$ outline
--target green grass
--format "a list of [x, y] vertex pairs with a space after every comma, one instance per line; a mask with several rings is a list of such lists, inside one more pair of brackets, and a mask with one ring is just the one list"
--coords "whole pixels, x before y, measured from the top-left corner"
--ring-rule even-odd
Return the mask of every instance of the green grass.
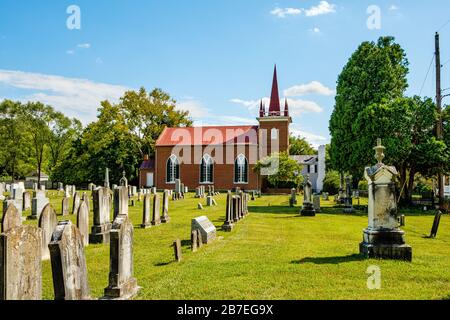
[[[134, 253], [135, 277], [142, 288], [136, 299], [339, 299], [450, 299], [450, 216], [443, 216], [437, 239], [427, 239], [433, 220], [432, 212], [407, 214], [405, 229], [407, 241], [413, 248], [413, 262], [367, 260], [360, 258], [358, 246], [362, 239], [362, 231], [367, 225], [366, 213], [358, 212], [352, 215], [344, 215], [341, 208], [333, 208], [331, 202], [323, 202], [323, 211], [314, 218], [299, 217], [299, 208], [288, 208], [288, 196], [265, 196], [250, 203], [251, 214], [237, 225], [230, 234], [220, 231], [225, 211], [225, 194], [218, 197], [218, 207], [205, 207], [204, 211], [197, 210], [198, 199], [189, 194], [186, 200], [175, 202], [170, 201], [170, 223], [145, 230], [138, 228], [142, 215], [142, 202], [130, 208], [130, 216], [135, 226]], [[104, 289], [108, 284], [109, 260], [109, 245], [90, 245], [86, 250], [90, 287], [93, 298], [101, 297]], [[201, 215], [207, 215], [218, 229], [218, 240], [194, 253], [190, 252], [190, 229], [191, 219]], [[366, 269], [372, 265], [380, 266], [382, 274], [382, 289], [369, 291], [366, 284], [368, 276]], [[50, 261], [44, 261], [43, 266], [43, 299], [53, 299], [53, 292]], [[174, 262], [172, 243], [177, 238], [182, 239], [183, 261], [179, 263]], [[59, 214], [61, 210], [61, 197], [51, 195], [51, 202]], [[75, 222], [75, 216], [70, 216], [71, 221]], [[366, 204], [367, 200], [363, 198], [361, 204]]]

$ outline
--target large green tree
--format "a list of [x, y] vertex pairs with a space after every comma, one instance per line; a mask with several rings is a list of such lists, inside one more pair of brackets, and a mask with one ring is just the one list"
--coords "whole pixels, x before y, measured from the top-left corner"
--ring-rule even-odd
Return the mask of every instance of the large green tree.
[[404, 200], [410, 201], [414, 185], [414, 179], [417, 173], [427, 176], [435, 174], [442, 163], [447, 163], [449, 159], [449, 151], [445, 142], [435, 139], [435, 124], [438, 117], [435, 104], [429, 99], [422, 99], [416, 96], [412, 98], [399, 98], [392, 100], [385, 99], [381, 103], [373, 104], [359, 113], [353, 127], [360, 137], [354, 144], [360, 158], [361, 165], [374, 163], [374, 152], [372, 148], [377, 138], [382, 138], [383, 144], [386, 148], [386, 158], [384, 162], [396, 166], [400, 176], [399, 182]]
[[382, 37], [376, 42], [363, 42], [351, 57], [338, 78], [336, 100], [335, 107], [331, 117], [329, 126], [331, 135], [330, 162], [332, 168], [341, 172], [349, 172], [357, 180], [362, 178], [364, 166], [371, 163], [367, 158], [360, 156], [367, 154], [367, 149], [371, 149], [375, 141], [367, 141], [368, 145], [361, 144], [359, 140], [363, 138], [355, 122], [361, 112], [374, 104], [380, 103], [385, 100], [390, 100], [402, 97], [407, 87], [408, 61], [405, 53], [401, 46], [395, 42], [393, 37]]
[[275, 153], [258, 161], [254, 169], [254, 170], [260, 174], [264, 174], [264, 171], [269, 174], [266, 177], [270, 187], [280, 188], [296, 188], [302, 183], [303, 179], [302, 173], [303, 167], [298, 162], [291, 158], [287, 152], [283, 152], [279, 153]]
[[292, 155], [313, 155], [317, 154], [317, 152], [306, 140], [306, 139], [299, 136], [298, 137], [291, 135], [289, 138], [289, 154]]

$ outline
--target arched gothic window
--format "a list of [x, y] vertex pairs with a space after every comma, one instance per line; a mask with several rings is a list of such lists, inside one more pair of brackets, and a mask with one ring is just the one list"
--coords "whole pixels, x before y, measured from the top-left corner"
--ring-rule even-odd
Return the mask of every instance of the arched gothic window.
[[203, 183], [213, 183], [214, 175], [214, 163], [212, 158], [207, 154], [202, 158], [202, 160], [200, 170], [200, 182]]
[[241, 154], [236, 158], [235, 163], [235, 175], [234, 182], [237, 183], [248, 183], [248, 161], [246, 157], [242, 154]]
[[166, 182], [169, 183], [175, 183], [176, 180], [180, 178], [180, 164], [178, 158], [174, 155], [173, 155], [167, 160], [166, 171]]

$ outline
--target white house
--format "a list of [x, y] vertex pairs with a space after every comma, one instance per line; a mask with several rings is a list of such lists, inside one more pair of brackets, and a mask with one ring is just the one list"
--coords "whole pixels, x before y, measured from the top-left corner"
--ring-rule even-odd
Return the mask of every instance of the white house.
[[304, 155], [290, 156], [295, 160], [304, 167], [302, 173], [303, 176], [309, 175], [312, 185], [314, 193], [321, 193], [323, 189], [323, 183], [325, 178], [326, 170], [326, 165], [325, 160], [326, 154], [325, 150], [326, 147], [323, 145], [318, 148], [318, 155]]

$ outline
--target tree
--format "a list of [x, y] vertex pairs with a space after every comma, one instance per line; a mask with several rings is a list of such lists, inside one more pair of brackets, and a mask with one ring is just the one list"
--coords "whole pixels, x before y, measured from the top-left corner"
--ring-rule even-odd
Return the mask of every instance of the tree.
[[[351, 57], [338, 78], [336, 100], [335, 107], [330, 120], [331, 145], [330, 150], [330, 163], [332, 168], [341, 172], [348, 171], [357, 181], [362, 178], [364, 166], [368, 164], [366, 158], [361, 158], [361, 154], [366, 154], [367, 145], [362, 146], [359, 140], [363, 138], [354, 123], [360, 113], [373, 104], [381, 103], [384, 99], [391, 100], [402, 97], [404, 92], [408, 86], [406, 77], [408, 73], [408, 61], [405, 53], [399, 44], [395, 43], [393, 37], [380, 37], [377, 43], [371, 42], [363, 42]], [[373, 140], [370, 145], [374, 144]]]
[[[73, 154], [60, 164], [54, 174], [62, 181], [70, 181], [75, 184], [91, 181], [98, 184], [103, 182], [105, 169], [110, 168], [110, 179], [117, 182], [122, 176], [122, 172], [125, 171], [129, 180], [137, 183], [138, 171], [144, 154], [154, 155], [156, 141], [165, 127], [176, 127], [193, 125], [188, 112], [176, 110], [176, 102], [166, 93], [159, 89], [154, 89], [151, 93], [147, 93], [142, 87], [138, 92], [132, 91], [126, 92], [117, 104], [113, 104], [108, 101], [102, 101], [97, 121], [92, 123], [85, 128], [79, 140], [72, 146]], [[72, 170], [75, 164], [78, 170]]]
[[46, 106], [39, 102], [30, 102], [25, 105], [24, 112], [24, 119], [27, 124], [28, 129], [27, 131], [30, 136], [34, 158], [33, 160], [36, 166], [38, 177], [38, 184], [40, 184], [41, 173], [44, 162], [44, 158], [46, 149], [50, 140], [51, 133], [50, 128], [50, 124], [53, 119], [54, 111], [52, 107]]
[[290, 145], [289, 150], [289, 154], [292, 155], [316, 155], [317, 151], [303, 138], [299, 136], [297, 137], [291, 135], [289, 138], [289, 143]]
[[301, 174], [303, 167], [298, 162], [291, 158], [287, 152], [282, 152], [280, 153], [275, 153], [257, 162], [254, 170], [260, 174], [264, 171], [263, 170], [268, 168], [272, 165], [277, 168], [271, 174], [267, 176], [267, 180], [270, 186], [277, 188], [282, 187], [297, 188], [301, 184], [303, 180], [303, 176]]
[[435, 138], [434, 131], [437, 115], [435, 104], [429, 99], [422, 99], [418, 96], [411, 98], [398, 98], [394, 100], [384, 100], [380, 103], [371, 105], [359, 114], [354, 124], [355, 132], [358, 132], [359, 138], [353, 145], [360, 159], [361, 165], [374, 163], [374, 153], [372, 148], [377, 138], [382, 138], [383, 144], [386, 148], [386, 158], [384, 162], [395, 166], [399, 172], [399, 181], [403, 199], [410, 202], [414, 185], [414, 179], [417, 173], [427, 176], [433, 175], [442, 163], [447, 163], [450, 158], [449, 151], [445, 143]]
[[26, 171], [31, 169], [27, 162], [27, 156], [29, 145], [26, 135], [28, 129], [24, 120], [24, 110], [23, 105], [19, 102], [14, 102], [10, 100], [5, 100], [0, 103], [0, 138], [2, 142], [2, 147], [0, 150], [0, 168], [10, 176], [13, 181], [27, 173]]

